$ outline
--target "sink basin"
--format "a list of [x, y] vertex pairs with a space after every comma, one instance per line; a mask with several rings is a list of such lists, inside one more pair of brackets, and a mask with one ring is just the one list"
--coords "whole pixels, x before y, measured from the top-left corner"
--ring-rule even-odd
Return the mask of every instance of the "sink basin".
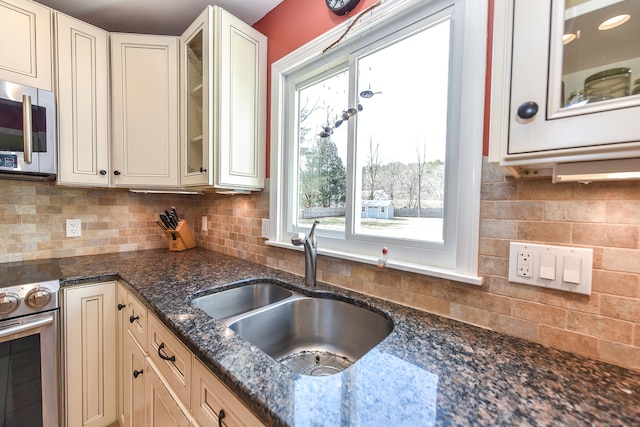
[[228, 325], [231, 329], [275, 359], [299, 373], [318, 376], [334, 374], [345, 369], [382, 341], [393, 330], [393, 322], [389, 319], [365, 308], [341, 301], [321, 298], [311, 298], [305, 297], [284, 302], [264, 310], [239, 318]]
[[192, 299], [192, 303], [204, 311], [210, 316], [219, 320], [239, 315], [283, 300], [292, 296], [292, 292], [275, 284], [267, 282], [260, 282], [253, 284], [239, 287], [216, 293], [209, 294]]

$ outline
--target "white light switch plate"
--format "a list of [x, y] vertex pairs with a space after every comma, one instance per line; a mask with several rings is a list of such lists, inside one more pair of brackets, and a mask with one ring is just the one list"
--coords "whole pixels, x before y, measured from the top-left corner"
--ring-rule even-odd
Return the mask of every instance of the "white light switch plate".
[[[590, 295], [591, 291], [593, 254], [593, 250], [589, 248], [580, 248], [544, 245], [515, 242], [511, 242], [509, 258], [509, 281], [513, 282]], [[533, 253], [532, 261], [526, 265], [531, 265], [531, 277], [523, 277], [522, 258], [523, 253]], [[520, 268], [517, 264], [520, 259]]]

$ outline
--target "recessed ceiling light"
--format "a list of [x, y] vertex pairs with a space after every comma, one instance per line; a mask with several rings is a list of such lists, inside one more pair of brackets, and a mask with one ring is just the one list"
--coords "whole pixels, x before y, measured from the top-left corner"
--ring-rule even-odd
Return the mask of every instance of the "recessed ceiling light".
[[565, 45], [573, 41], [577, 38], [576, 34], [571, 33], [567, 33], [562, 36], [563, 44], [565, 44]]
[[607, 30], [612, 29], [621, 25], [627, 22], [630, 18], [630, 14], [622, 14], [624, 15], [619, 15], [606, 20], [599, 25], [598, 30]]

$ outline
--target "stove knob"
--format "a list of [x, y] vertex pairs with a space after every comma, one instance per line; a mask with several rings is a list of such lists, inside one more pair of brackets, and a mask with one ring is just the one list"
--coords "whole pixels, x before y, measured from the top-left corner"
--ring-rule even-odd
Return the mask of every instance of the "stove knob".
[[46, 305], [51, 299], [51, 294], [49, 290], [45, 288], [35, 288], [28, 292], [25, 299], [27, 304], [28, 305], [34, 308], [40, 308]]
[[19, 296], [14, 293], [2, 293], [0, 296], [0, 315], [8, 314], [14, 311], [19, 305], [20, 301]]

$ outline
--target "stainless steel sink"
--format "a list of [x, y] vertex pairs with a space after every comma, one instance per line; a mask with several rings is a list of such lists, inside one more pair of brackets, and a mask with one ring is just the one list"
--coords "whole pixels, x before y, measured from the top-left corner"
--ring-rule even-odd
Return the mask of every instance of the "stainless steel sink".
[[228, 325], [234, 331], [270, 356], [298, 372], [309, 375], [330, 375], [345, 369], [382, 341], [393, 330], [393, 323], [390, 319], [367, 309], [342, 301], [320, 298], [303, 297], [299, 299], [290, 300], [236, 319]]
[[205, 295], [193, 299], [192, 303], [204, 311], [210, 316], [216, 319], [221, 320], [246, 313], [269, 305], [283, 300], [292, 296], [292, 292], [284, 288], [269, 282], [259, 282], [250, 285], [246, 285], [220, 292]]

